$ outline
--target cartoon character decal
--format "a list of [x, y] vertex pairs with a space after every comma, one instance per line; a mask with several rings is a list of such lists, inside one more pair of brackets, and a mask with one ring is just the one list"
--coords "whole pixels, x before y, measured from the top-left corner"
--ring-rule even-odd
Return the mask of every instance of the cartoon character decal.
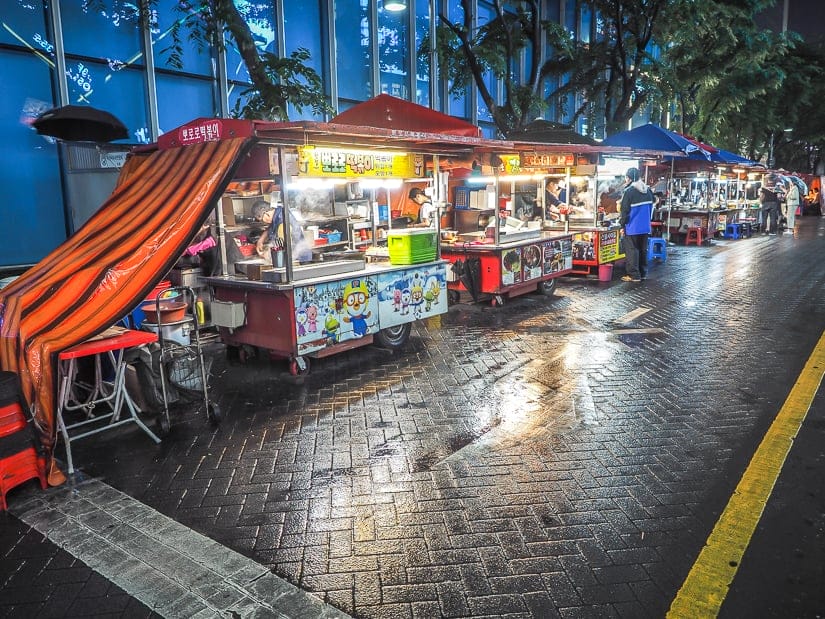
[[298, 337], [302, 337], [306, 335], [307, 312], [305, 308], [302, 306], [296, 309], [296, 325], [297, 333]]
[[446, 266], [440, 263], [414, 266], [358, 278], [351, 277], [294, 289], [296, 330], [298, 354], [308, 354], [350, 340], [376, 333], [380, 329], [399, 325], [418, 319], [447, 312], [446, 287]]
[[343, 293], [343, 301], [347, 314], [344, 318], [345, 322], [351, 323], [353, 331], [357, 337], [361, 337], [367, 333], [367, 319], [371, 316], [371, 312], [367, 309], [370, 296], [365, 280], [358, 279], [352, 281], [345, 286]]
[[424, 293], [425, 306], [424, 311], [426, 312], [430, 312], [433, 306], [438, 300], [441, 289], [440, 285], [436, 277], [430, 277], [427, 283]]
[[314, 304], [309, 304], [306, 309], [307, 323], [307, 331], [310, 333], [316, 333], [318, 327], [317, 323], [318, 317], [318, 307]]
[[412, 296], [409, 288], [404, 288], [401, 292], [401, 304], [402, 308], [401, 312], [404, 316], [409, 314]]

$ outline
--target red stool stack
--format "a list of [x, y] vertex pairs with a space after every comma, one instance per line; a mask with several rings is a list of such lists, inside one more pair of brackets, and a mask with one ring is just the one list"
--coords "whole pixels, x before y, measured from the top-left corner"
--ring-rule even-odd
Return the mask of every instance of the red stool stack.
[[687, 229], [687, 233], [685, 241], [685, 245], [688, 245], [694, 242], [697, 246], [701, 246], [704, 242], [704, 232], [703, 228], [699, 227], [690, 227]]
[[0, 509], [7, 510], [6, 493], [17, 486], [33, 478], [39, 479], [42, 490], [47, 488], [44, 459], [37, 453], [34, 444], [34, 436], [23, 409], [23, 401], [20, 393], [18, 375], [12, 372], [0, 372]]

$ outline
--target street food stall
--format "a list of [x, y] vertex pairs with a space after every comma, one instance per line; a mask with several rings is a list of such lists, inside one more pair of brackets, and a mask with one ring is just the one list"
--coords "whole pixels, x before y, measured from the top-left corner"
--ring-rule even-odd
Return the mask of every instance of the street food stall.
[[[591, 157], [569, 154], [557, 157], [554, 163], [559, 167], [554, 170], [548, 170], [547, 179], [563, 174], [565, 193], [565, 200], [558, 218], [553, 217], [546, 221], [544, 227], [552, 231], [563, 231], [571, 235], [572, 247], [572, 265], [571, 274], [585, 275], [598, 274], [603, 279], [609, 279], [613, 262], [624, 258], [621, 229], [619, 225], [619, 205], [624, 174], [629, 166], [637, 165], [637, 161], [621, 158], [594, 157], [590, 151]], [[605, 151], [620, 150], [614, 147], [601, 149]]]
[[463, 292], [469, 294], [474, 301], [488, 300], [494, 305], [503, 305], [506, 299], [535, 291], [544, 294], [553, 294], [556, 284], [556, 279], [572, 270], [572, 252], [571, 235], [563, 230], [544, 230], [541, 195], [543, 172], [522, 165], [520, 156], [513, 153], [512, 146], [486, 157], [476, 156], [477, 174], [454, 180], [450, 187], [455, 208], [452, 212], [451, 228], [442, 233], [442, 256], [453, 265], [448, 274], [448, 287], [450, 298], [455, 303]]
[[[438, 157], [499, 144], [477, 138], [310, 122], [280, 123], [198, 120], [162, 136], [159, 149], [177, 149], [204, 140], [204, 124], [215, 125], [217, 141], [230, 135], [244, 137], [249, 143], [248, 152], [224, 188], [216, 214], [215, 234], [220, 248], [221, 273], [202, 278], [211, 290], [209, 316], [230, 352], [244, 359], [261, 352], [288, 362], [291, 373], [307, 372], [310, 357], [321, 357], [375, 342], [391, 349], [405, 344], [414, 321], [447, 312], [447, 261], [440, 259], [438, 226], [397, 229], [388, 215], [389, 207], [412, 186], [426, 187], [437, 205], [445, 204]], [[279, 222], [267, 225], [255, 216], [274, 209]], [[262, 247], [258, 241], [266, 229], [268, 242]]]

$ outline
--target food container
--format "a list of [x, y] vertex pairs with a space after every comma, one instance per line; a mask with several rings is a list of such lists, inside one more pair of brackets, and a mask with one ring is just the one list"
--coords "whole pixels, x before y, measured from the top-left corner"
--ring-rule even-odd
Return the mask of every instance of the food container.
[[159, 325], [153, 322], [145, 321], [141, 328], [144, 330], [160, 334], [164, 340], [171, 341], [184, 345], [190, 345], [192, 325], [190, 319], [186, 319], [169, 322], [165, 322]]
[[176, 322], [184, 319], [187, 306], [186, 302], [178, 301], [161, 301], [158, 303], [153, 302], [145, 304], [140, 307], [145, 314], [148, 321], [157, 320], [159, 310], [160, 316], [160, 324], [166, 324]]
[[328, 243], [336, 243], [341, 241], [342, 235], [341, 231], [334, 230], [330, 231], [322, 234], [322, 238], [326, 238]]
[[435, 260], [437, 253], [436, 231], [432, 228], [408, 228], [399, 230], [392, 230], [388, 233], [387, 240], [390, 262], [394, 265], [402, 265], [429, 262]]

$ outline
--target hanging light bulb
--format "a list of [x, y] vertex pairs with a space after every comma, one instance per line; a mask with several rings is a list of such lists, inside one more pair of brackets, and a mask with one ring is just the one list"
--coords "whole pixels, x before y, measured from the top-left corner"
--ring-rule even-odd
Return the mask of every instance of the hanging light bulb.
[[399, 12], [407, 9], [407, 0], [383, 0], [383, 6], [386, 11], [395, 12]]

